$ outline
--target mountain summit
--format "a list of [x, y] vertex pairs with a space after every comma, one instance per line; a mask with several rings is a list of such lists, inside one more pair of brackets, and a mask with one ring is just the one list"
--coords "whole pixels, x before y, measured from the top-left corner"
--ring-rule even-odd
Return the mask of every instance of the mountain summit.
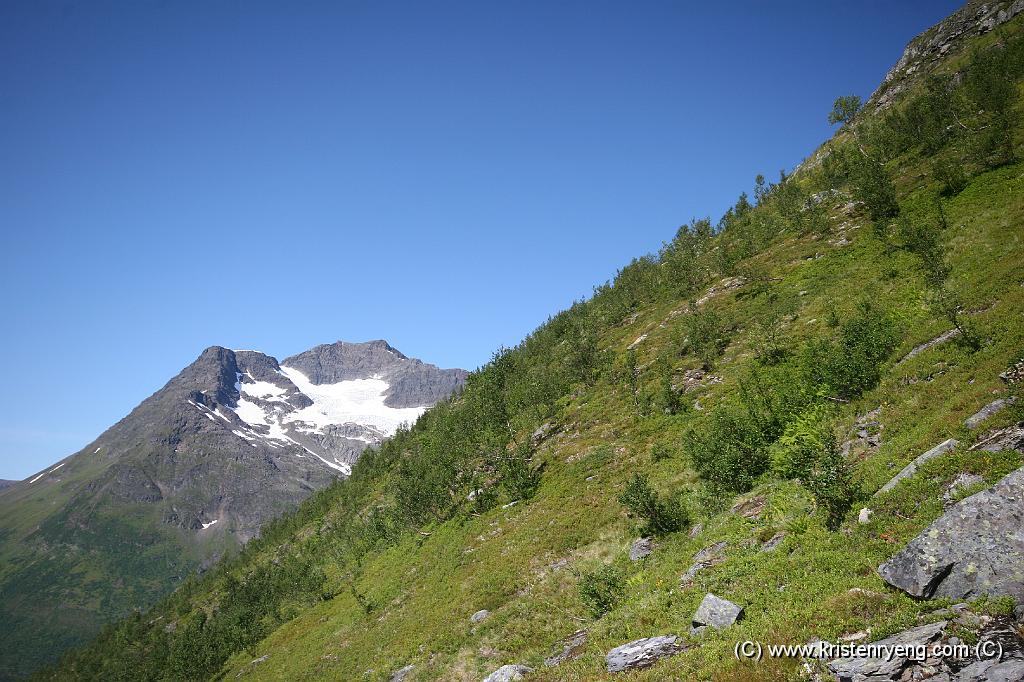
[[0, 553], [8, 567], [0, 576], [5, 621], [41, 641], [56, 637], [62, 648], [95, 633], [100, 623], [153, 600], [173, 588], [180, 579], [258, 535], [261, 526], [337, 478], [347, 476], [362, 451], [394, 434], [402, 424], [412, 424], [428, 407], [460, 390], [468, 373], [460, 369], [443, 369], [406, 356], [381, 339], [364, 343], [340, 342], [318, 346], [280, 362], [265, 353], [213, 346], [120, 421], [79, 452], [5, 490], [0, 505]]

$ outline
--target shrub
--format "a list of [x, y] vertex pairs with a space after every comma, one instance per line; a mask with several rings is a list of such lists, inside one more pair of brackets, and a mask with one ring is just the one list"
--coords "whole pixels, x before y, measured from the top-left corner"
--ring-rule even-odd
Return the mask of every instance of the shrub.
[[880, 365], [894, 350], [898, 341], [896, 324], [891, 315], [876, 305], [867, 297], [860, 301], [855, 315], [840, 325], [838, 339], [827, 339], [812, 341], [805, 345], [802, 354], [802, 361], [809, 383], [822, 386], [842, 399], [850, 399], [877, 385], [881, 375]]
[[619, 502], [629, 509], [631, 515], [645, 520], [640, 533], [647, 535], [661, 535], [678, 531], [688, 526], [688, 515], [685, 508], [678, 499], [663, 501], [650, 486], [647, 475], [634, 474], [619, 497]]
[[500, 458], [499, 465], [500, 484], [512, 499], [526, 500], [532, 498], [540, 484], [543, 465], [536, 467], [531, 466], [528, 447], [520, 446], [511, 453]]
[[688, 337], [689, 348], [701, 362], [705, 369], [710, 369], [721, 354], [729, 340], [725, 337], [723, 321], [714, 311], [696, 309], [695, 305], [691, 303], [691, 313], [684, 318], [685, 327]]
[[750, 490], [755, 479], [768, 469], [769, 461], [765, 449], [766, 443], [756, 422], [748, 414], [736, 406], [726, 405], [714, 409], [703, 423], [687, 434], [685, 441], [686, 449], [696, 469], [705, 480], [734, 492]]
[[825, 449], [831, 433], [827, 418], [827, 407], [821, 403], [817, 403], [806, 410], [788, 425], [784, 433], [770, 448], [773, 472], [782, 479], [798, 478], [806, 481]]
[[826, 525], [829, 530], [836, 530], [859, 496], [860, 488], [849, 465], [838, 450], [834, 438], [825, 444], [825, 448], [810, 472], [805, 484], [812, 493], [819, 507], [824, 512]]
[[674, 453], [670, 447], [661, 443], [654, 443], [651, 447], [650, 451], [652, 460], [656, 462], [671, 458]]
[[594, 571], [588, 571], [581, 574], [578, 585], [579, 595], [583, 603], [594, 618], [599, 618], [612, 609], [620, 600], [624, 592], [625, 586], [621, 572], [612, 565], [606, 564]]

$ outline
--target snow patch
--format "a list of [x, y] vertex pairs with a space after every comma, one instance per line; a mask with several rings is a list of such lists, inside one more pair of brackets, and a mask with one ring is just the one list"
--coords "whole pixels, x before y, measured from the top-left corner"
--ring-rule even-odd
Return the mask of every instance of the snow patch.
[[252, 382], [241, 383], [241, 392], [242, 394], [265, 400], [274, 400], [272, 399], [284, 400], [280, 396], [287, 392], [287, 389], [268, 382], [252, 379]]
[[212, 526], [217, 523], [218, 519], [215, 519], [208, 523], [202, 523], [202, 529], [206, 529]]
[[351, 422], [371, 426], [388, 436], [393, 435], [399, 426], [405, 423], [413, 423], [426, 410], [426, 406], [407, 408], [393, 408], [385, 405], [385, 393], [389, 387], [388, 383], [379, 378], [348, 380], [330, 384], [314, 384], [299, 370], [289, 367], [282, 367], [282, 371], [300, 391], [313, 401], [313, 405], [297, 410], [286, 416], [286, 422], [304, 422], [322, 429], [326, 426]]
[[51, 474], [66, 464], [66, 462], [62, 462], [51, 469], [47, 471], [44, 471], [29, 481], [30, 484], [35, 482], [47, 474]]

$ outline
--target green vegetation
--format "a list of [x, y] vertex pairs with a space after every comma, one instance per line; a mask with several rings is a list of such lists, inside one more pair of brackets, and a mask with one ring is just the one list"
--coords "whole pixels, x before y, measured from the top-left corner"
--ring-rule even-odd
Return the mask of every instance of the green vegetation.
[[645, 519], [640, 531], [641, 535], [664, 535], [685, 529], [688, 525], [688, 517], [685, 507], [677, 500], [665, 501], [651, 488], [648, 477], [641, 474], [634, 474], [619, 497], [620, 503], [627, 507], [633, 516]]
[[[771, 661], [753, 667], [734, 661], [730, 648], [737, 639], [795, 643], [872, 628], [873, 639], [904, 629], [933, 607], [884, 588], [874, 569], [942, 512], [941, 491], [964, 470], [993, 481], [1024, 463], [1018, 452], [966, 451], [979, 435], [958, 425], [996, 394], [1011, 391], [996, 378], [1024, 349], [1024, 248], [1024, 166], [1015, 162], [1021, 131], [1021, 19], [974, 42], [975, 53], [960, 55], [961, 79], [940, 67], [882, 113], [842, 97], [830, 118], [844, 125], [810, 165], [772, 185], [759, 178], [752, 203], [744, 193], [720, 221], [693, 220], [656, 254], [634, 260], [591, 296], [548, 320], [514, 349], [503, 349], [469, 379], [465, 390], [360, 459], [350, 479], [319, 492], [295, 512], [272, 524], [237, 556], [187, 584], [145, 616], [120, 622], [41, 679], [192, 679], [243, 674], [250, 679], [378, 679], [411, 662], [415, 679], [479, 679], [506, 661], [533, 664], [536, 679], [602, 679], [604, 651], [632, 639], [670, 632], [681, 634], [707, 590], [745, 605], [746, 617], [726, 633], [707, 633], [700, 644], [630, 679], [796, 676], [796, 661]], [[856, 524], [851, 509], [922, 451], [955, 434], [964, 446], [925, 464], [915, 476], [872, 501], [871, 523]], [[840, 447], [861, 416], [879, 407], [885, 435], [878, 447]], [[580, 657], [548, 671], [539, 665], [560, 639], [584, 626], [590, 638]], [[723, 562], [703, 569], [689, 587], [678, 582], [696, 552], [718, 541], [727, 543]], [[622, 560], [637, 531], [660, 535], [658, 549], [643, 563]], [[909, 350], [952, 326], [969, 342], [942, 344], [909, 358]], [[762, 543], [782, 531], [787, 537], [773, 552], [761, 552]], [[1006, 425], [1020, 415], [1007, 410], [984, 428]], [[493, 614], [470, 628], [468, 615], [484, 607]], [[690, 538], [691, 516], [703, 529]]]

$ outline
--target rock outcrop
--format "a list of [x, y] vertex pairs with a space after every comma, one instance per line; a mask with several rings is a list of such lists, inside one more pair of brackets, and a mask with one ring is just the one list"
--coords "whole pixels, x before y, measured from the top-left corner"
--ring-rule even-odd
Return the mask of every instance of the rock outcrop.
[[957, 600], [974, 598], [985, 594], [995, 596], [1008, 595], [1020, 602], [1024, 599], [1024, 467], [1008, 475], [993, 487], [961, 500], [927, 528], [894, 557], [880, 566], [878, 572], [887, 583], [916, 598], [949, 597]]
[[970, 429], [974, 429], [981, 425], [987, 419], [1015, 402], [1016, 398], [1012, 396], [1010, 397], [998, 399], [993, 401], [971, 416], [965, 422], [965, 426]]
[[674, 635], [663, 635], [633, 641], [615, 648], [608, 652], [606, 656], [606, 665], [608, 672], [618, 672], [649, 667], [662, 658], [676, 654], [685, 649], [678, 641], [678, 637]]
[[916, 458], [888, 482], [880, 488], [876, 494], [881, 494], [886, 493], [902, 481], [914, 475], [919, 467], [926, 462], [955, 448], [960, 443], [954, 439], [949, 439], [937, 445]]
[[655, 546], [653, 540], [650, 538], [640, 538], [635, 541], [632, 544], [629, 551], [629, 559], [632, 561], [638, 561], [648, 556], [652, 553]]
[[1024, 0], [1006, 0], [998, 1], [970, 0], [966, 5], [935, 26], [916, 37], [909, 43], [898, 61], [886, 75], [883, 82], [868, 100], [868, 104], [878, 109], [884, 109], [889, 106], [918, 79], [930, 72], [935, 63], [958, 51], [968, 38], [988, 32], [1024, 11]]

